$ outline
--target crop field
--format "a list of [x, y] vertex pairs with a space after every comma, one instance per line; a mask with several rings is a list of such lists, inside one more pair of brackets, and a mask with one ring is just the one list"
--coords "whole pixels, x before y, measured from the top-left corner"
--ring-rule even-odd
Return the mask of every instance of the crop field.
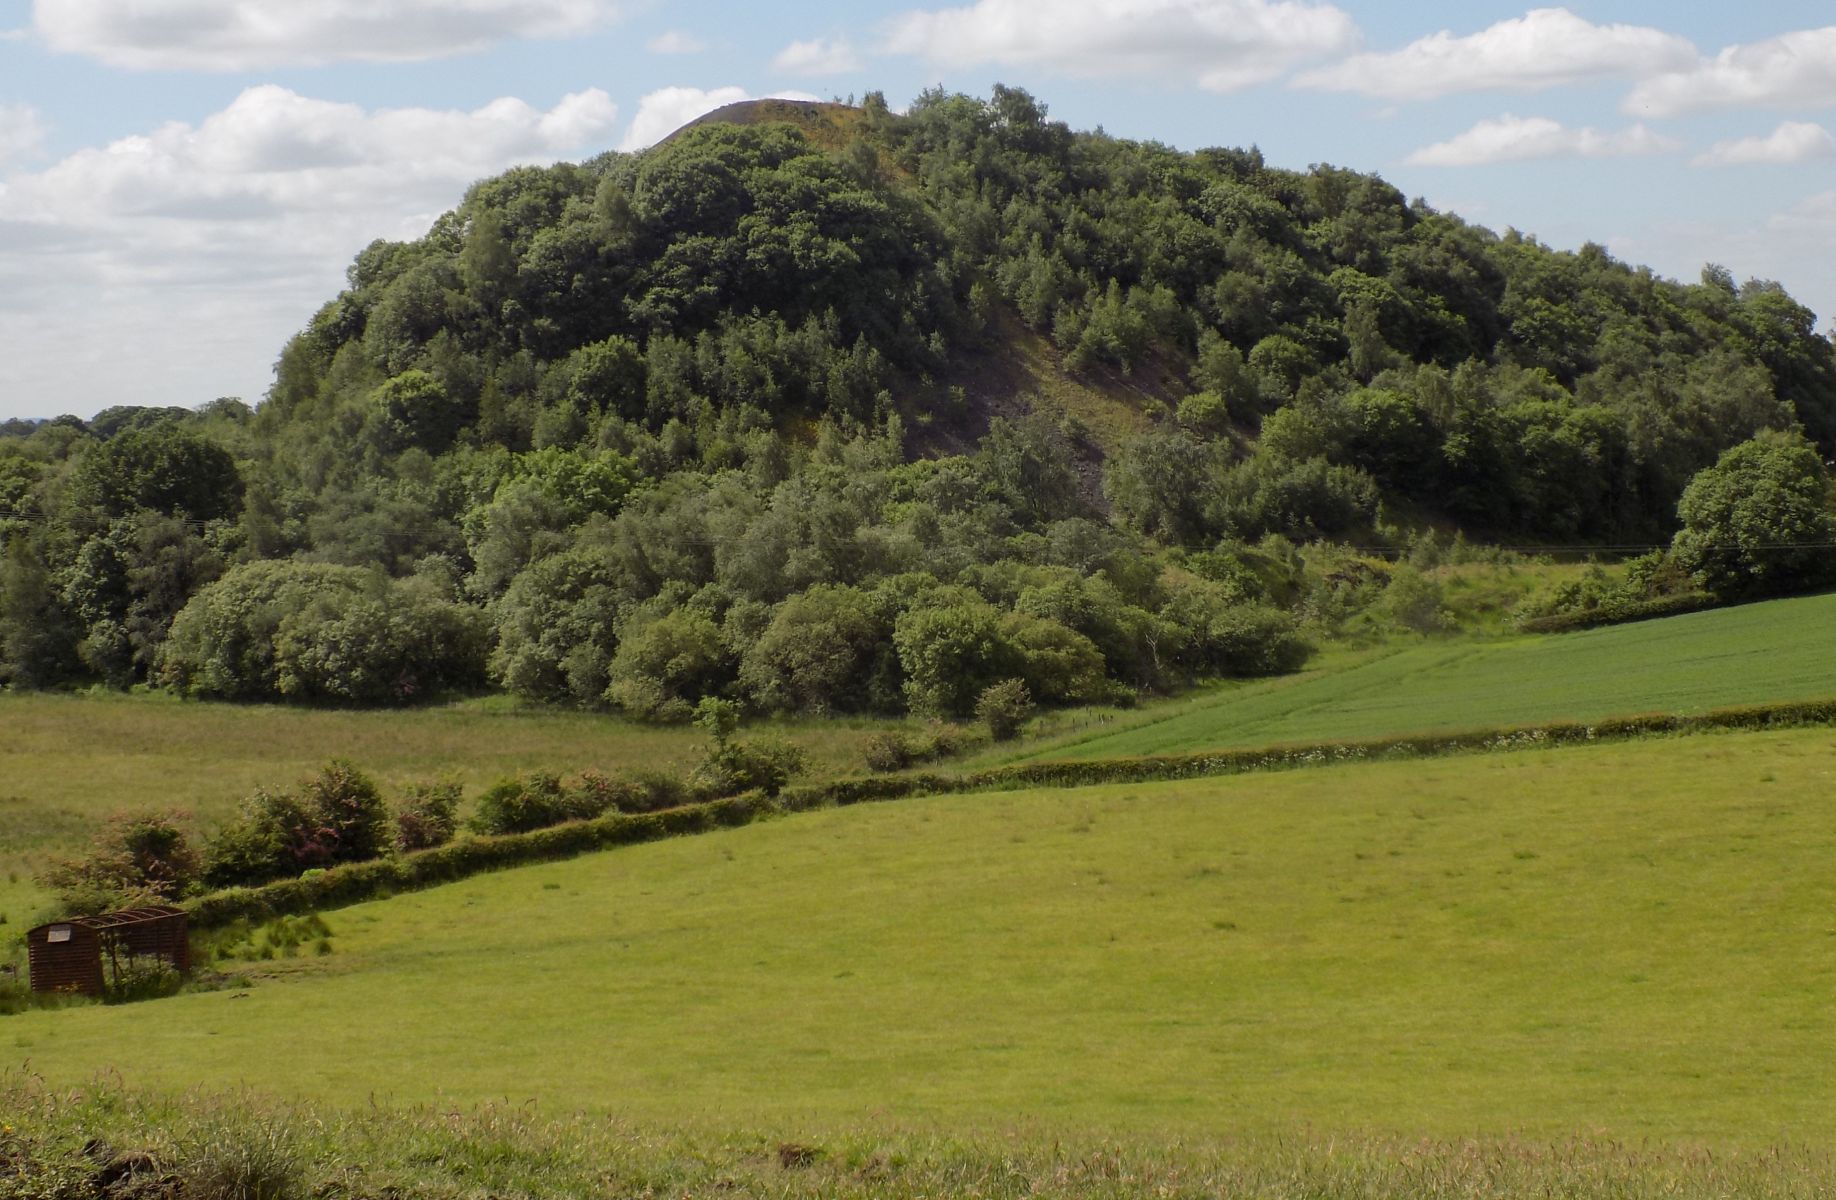
[[[471, 796], [507, 774], [536, 770], [570, 773], [590, 768], [610, 772], [633, 768], [687, 772], [701, 750], [703, 735], [691, 727], [640, 724], [603, 715], [513, 709], [491, 701], [389, 713], [184, 702], [161, 696], [0, 694], [0, 904], [0, 914], [14, 923], [29, 919], [43, 899], [30, 878], [47, 854], [77, 850], [98, 822], [114, 812], [181, 808], [207, 823], [222, 819], [256, 787], [286, 788], [334, 757], [350, 759], [392, 794], [408, 783], [458, 777]], [[880, 725], [870, 721], [767, 724], [759, 730], [783, 735], [806, 750], [813, 771], [836, 775], [860, 769], [862, 741]]]
[[106, 1071], [132, 1089], [240, 1088], [331, 1105], [500, 1103], [715, 1131], [845, 1125], [1102, 1131], [1103, 1136], [1272, 1135], [1303, 1128], [1421, 1137], [1592, 1135], [1735, 1147], [1827, 1138], [1836, 1080], [1827, 1067], [1836, 1008], [1836, 735], [1810, 731], [1716, 735], [1162, 784], [930, 798], [839, 810], [503, 873], [327, 914], [332, 953], [251, 964], [252, 986], [134, 1005], [31, 1012], [0, 1021], [0, 1058], [66, 1086]]
[[1775, 601], [1561, 635], [1523, 636], [1498, 641], [1434, 640], [1358, 655], [1341, 652], [1318, 670], [1298, 676], [1222, 687], [1204, 695], [1132, 715], [1124, 714], [985, 760], [1094, 759], [1177, 753], [1224, 747], [1339, 739], [1654, 712], [1698, 712], [1715, 707], [1836, 696], [1836, 593]]

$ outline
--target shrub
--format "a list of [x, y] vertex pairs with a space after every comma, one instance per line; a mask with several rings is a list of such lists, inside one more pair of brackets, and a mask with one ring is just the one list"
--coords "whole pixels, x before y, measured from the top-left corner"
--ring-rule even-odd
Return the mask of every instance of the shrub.
[[696, 724], [709, 734], [710, 744], [691, 779], [697, 789], [715, 798], [734, 796], [746, 791], [759, 790], [769, 797], [776, 796], [794, 774], [803, 769], [804, 759], [801, 750], [775, 738], [751, 743], [734, 741], [731, 736], [738, 724], [738, 705], [711, 697], [702, 699], [696, 711]]
[[867, 741], [864, 748], [864, 760], [871, 771], [888, 772], [903, 770], [914, 762], [911, 744], [905, 736], [891, 731], [872, 735]]
[[864, 752], [866, 764], [871, 770], [885, 772], [901, 770], [914, 765], [948, 757], [959, 749], [959, 732], [953, 726], [938, 724], [922, 734], [906, 734], [890, 731], [873, 735], [867, 741]]
[[532, 832], [570, 821], [590, 820], [610, 812], [647, 813], [679, 805], [688, 799], [685, 784], [664, 774], [652, 772], [613, 778], [589, 770], [570, 786], [555, 774], [539, 772], [500, 781], [481, 796], [469, 826], [476, 832], [491, 835]]
[[89, 852], [82, 857], [54, 862], [38, 879], [56, 894], [67, 912], [93, 914], [141, 904], [175, 901], [199, 882], [201, 861], [184, 831], [185, 815], [171, 812], [112, 816], [93, 840]]
[[481, 795], [470, 826], [476, 831], [487, 834], [497, 834], [525, 832], [557, 824], [578, 816], [573, 799], [563, 787], [559, 775], [545, 773], [534, 773], [524, 776], [501, 780]]
[[383, 855], [390, 842], [388, 809], [380, 792], [372, 781], [348, 762], [335, 759], [304, 782], [301, 789], [301, 800], [320, 823], [320, 835], [328, 843], [328, 865], [368, 860]]
[[457, 828], [457, 809], [462, 797], [462, 786], [453, 780], [438, 783], [411, 785], [395, 815], [395, 845], [398, 851], [409, 852], [441, 846], [451, 840]]
[[626, 775], [615, 781], [612, 786], [613, 806], [620, 812], [641, 814], [677, 807], [692, 800], [689, 788], [682, 779], [664, 772], [645, 771]]
[[392, 839], [387, 808], [374, 783], [348, 763], [335, 761], [301, 784], [298, 793], [258, 791], [245, 800], [236, 818], [217, 832], [206, 847], [204, 879], [214, 887], [251, 886], [311, 869], [370, 860], [384, 853]]
[[120, 1004], [167, 997], [178, 994], [185, 982], [177, 969], [165, 961], [154, 956], [134, 955], [119, 962], [105, 990], [104, 1001], [110, 1004]]
[[983, 691], [976, 702], [975, 711], [977, 718], [986, 724], [994, 740], [1003, 741], [1013, 739], [1033, 713], [1033, 701], [1024, 681], [1017, 679], [1007, 679], [990, 686]]
[[1419, 633], [1439, 632], [1447, 626], [1443, 589], [1437, 580], [1412, 566], [1402, 564], [1393, 572], [1379, 602], [1382, 613], [1392, 623], [1404, 629]]

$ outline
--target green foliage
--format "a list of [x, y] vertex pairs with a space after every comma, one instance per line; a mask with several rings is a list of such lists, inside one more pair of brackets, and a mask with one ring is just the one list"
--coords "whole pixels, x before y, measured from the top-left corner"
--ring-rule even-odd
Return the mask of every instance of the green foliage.
[[394, 847], [399, 852], [405, 853], [437, 847], [450, 841], [457, 829], [457, 811], [463, 795], [462, 784], [449, 780], [436, 783], [412, 785], [394, 812]]
[[220, 829], [206, 844], [203, 873], [205, 881], [215, 887], [250, 886], [311, 870], [371, 860], [385, 853], [393, 841], [388, 809], [375, 783], [348, 763], [333, 761], [290, 792], [257, 791], [244, 802], [235, 819]]
[[1816, 586], [1836, 578], [1836, 513], [1832, 513], [1830, 480], [1814, 448], [1799, 435], [1764, 433], [1725, 452], [1713, 467], [1702, 470], [1685, 491], [1677, 509], [1682, 525], [1673, 542], [1671, 554], [1701, 587], [1725, 598], [1769, 595]]
[[[1042, 702], [1162, 687], [1214, 668], [1165, 629], [1162, 568], [1224, 539], [1389, 540], [1380, 510], [1523, 542], [1624, 544], [1669, 538], [1688, 482], [1732, 446], [1767, 431], [1803, 427], [1821, 454], [1836, 449], [1836, 354], [1806, 309], [1765, 281], [1676, 284], [1618, 262], [1595, 244], [1568, 254], [1413, 204], [1380, 178], [1329, 166], [1280, 171], [1253, 149], [1186, 152], [1065, 128], [1025, 91], [997, 86], [986, 99], [927, 92], [903, 112], [764, 106], [741, 122], [707, 121], [639, 154], [512, 170], [477, 184], [419, 240], [371, 243], [350, 263], [345, 286], [281, 352], [274, 389], [258, 410], [222, 401], [198, 413], [121, 406], [84, 421], [7, 424], [0, 441], [0, 685], [162, 683], [190, 695], [380, 705], [493, 683], [522, 698], [678, 718], [703, 695], [729, 695], [770, 711], [968, 711], [982, 686], [1019, 674]], [[921, 575], [983, 591], [995, 637], [958, 622], [959, 647], [893, 581]], [[1811, 585], [1814, 565], [1768, 554], [1787, 580], [1703, 560], [1717, 593]], [[1055, 621], [1097, 647], [1105, 678], [1093, 683], [1081, 644], [1006, 617], [1031, 587], [1058, 590], [1024, 615]], [[1114, 588], [1098, 602], [1063, 582], [995, 585], [1047, 565]], [[1281, 608], [1304, 599], [1291, 587], [1249, 597]], [[1174, 423], [1145, 424], [1184, 387]]]
[[1014, 739], [1035, 710], [1032, 698], [1025, 681], [1015, 678], [1000, 681], [984, 689], [976, 700], [975, 715], [987, 728], [992, 739], [998, 742]]
[[[1827, 1150], [1799, 1143], [1713, 1151], [1652, 1136], [1631, 1144], [1616, 1136], [1345, 1133], [1324, 1126], [1167, 1143], [1156, 1133], [1131, 1132], [1100, 1138], [1030, 1131], [995, 1140], [940, 1121], [938, 1132], [912, 1133], [863, 1122], [826, 1127], [820, 1143], [780, 1142], [775, 1149], [721, 1126], [685, 1135], [661, 1120], [612, 1123], [491, 1106], [340, 1107], [201, 1090], [176, 1100], [107, 1083], [66, 1092], [10, 1080], [0, 1094], [19, 1127], [7, 1142], [6, 1200], [72, 1200], [169, 1184], [201, 1196], [197, 1156], [153, 1154], [141, 1147], [194, 1146], [207, 1139], [239, 1141], [243, 1154], [292, 1162], [300, 1193], [443, 1195], [474, 1188], [539, 1200], [576, 1195], [589, 1188], [696, 1196], [716, 1191], [797, 1200], [864, 1200], [949, 1193], [963, 1178], [998, 1179], [1002, 1199], [1050, 1192], [1067, 1200], [1113, 1197], [1118, 1176], [1137, 1192], [1229, 1196], [1301, 1195], [1326, 1200], [1410, 1194], [1428, 1177], [1445, 1200], [1496, 1200], [1533, 1195], [1559, 1195], [1579, 1200], [1703, 1200], [1731, 1196], [1760, 1200], [1821, 1194], [1836, 1171]], [[282, 1138], [278, 1153], [257, 1150]], [[251, 1187], [233, 1196], [264, 1195]]]
[[795, 774], [802, 770], [806, 762], [801, 750], [781, 740], [735, 741], [732, 737], [739, 723], [739, 707], [731, 702], [709, 697], [702, 699], [695, 709], [695, 722], [709, 737], [708, 747], [692, 774], [692, 784], [703, 794], [720, 798], [757, 790], [767, 797], [775, 797]]
[[443, 597], [427, 579], [390, 581], [364, 569], [305, 563], [262, 562], [242, 565], [199, 592], [176, 617], [160, 658], [160, 677], [186, 694], [237, 699], [286, 699], [375, 704], [400, 703], [447, 690], [474, 688], [483, 682], [487, 629], [482, 614]]
[[555, 825], [565, 821], [589, 819], [604, 814], [614, 803], [599, 779], [585, 778], [576, 786], [566, 786], [556, 774], [538, 772], [499, 782], [480, 795], [470, 825], [474, 831], [486, 834], [522, 833]]
[[184, 977], [175, 967], [157, 956], [130, 955], [120, 960], [107, 981], [104, 992], [104, 1003], [122, 1004], [169, 997], [178, 994], [184, 984]]
[[76, 626], [61, 600], [40, 554], [24, 536], [15, 536], [6, 542], [0, 561], [0, 685], [19, 688], [43, 688], [69, 676], [77, 660]]
[[293, 1200], [306, 1194], [304, 1183], [305, 1164], [298, 1133], [292, 1123], [278, 1116], [244, 1109], [233, 1116], [225, 1113], [194, 1128], [179, 1148], [180, 1169], [186, 1196], [204, 1200]]
[[611, 662], [606, 698], [630, 714], [648, 719], [681, 720], [690, 714], [692, 703], [719, 690], [731, 677], [731, 658], [718, 628], [708, 616], [692, 609], [673, 609], [627, 632]]
[[785, 601], [773, 611], [770, 622], [745, 651], [738, 670], [738, 681], [752, 701], [763, 709], [819, 713], [858, 711], [874, 705], [872, 685], [892, 631], [885, 605], [860, 589], [820, 583]]
[[494, 609], [496, 644], [490, 659], [490, 676], [515, 695], [536, 700], [595, 704], [604, 691], [616, 639], [623, 578], [607, 553], [578, 547], [543, 559], [519, 574]]
[[960, 747], [956, 731], [950, 726], [937, 724], [922, 736], [895, 732], [884, 732], [869, 738], [863, 749], [864, 762], [874, 772], [892, 772], [950, 756]]
[[905, 690], [912, 711], [926, 715], [968, 715], [982, 690], [1001, 675], [1005, 651], [996, 610], [976, 595], [936, 594], [920, 606], [901, 614], [895, 623], [893, 639], [906, 677]]
[[1393, 571], [1384, 589], [1379, 605], [1383, 616], [1398, 627], [1417, 633], [1432, 633], [1444, 629], [1448, 622], [1442, 586], [1433, 577], [1405, 563]]
[[93, 836], [88, 852], [80, 857], [56, 860], [40, 875], [40, 884], [55, 893], [64, 912], [71, 914], [95, 914], [152, 903], [169, 903], [184, 896], [201, 878], [201, 863], [186, 830], [188, 819], [181, 813], [116, 814]]
[[1264, 604], [1243, 602], [1232, 588], [1200, 579], [1177, 589], [1161, 613], [1181, 638], [1179, 658], [1189, 672], [1200, 675], [1251, 676], [1290, 672], [1303, 665], [1314, 649], [1300, 634], [1297, 621], [1290, 613]]
[[80, 459], [70, 481], [69, 503], [82, 511], [112, 518], [147, 511], [205, 521], [234, 517], [243, 507], [244, 483], [230, 453], [204, 435], [170, 422], [126, 432], [92, 449]]

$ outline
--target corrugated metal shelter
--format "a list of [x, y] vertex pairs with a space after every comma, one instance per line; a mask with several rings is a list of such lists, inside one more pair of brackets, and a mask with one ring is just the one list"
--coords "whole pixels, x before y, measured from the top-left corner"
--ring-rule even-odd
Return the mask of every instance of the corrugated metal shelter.
[[155, 958], [182, 974], [190, 972], [187, 918], [183, 910], [165, 906], [150, 906], [42, 925], [27, 932], [31, 990], [35, 992], [70, 991], [100, 997], [137, 958]]

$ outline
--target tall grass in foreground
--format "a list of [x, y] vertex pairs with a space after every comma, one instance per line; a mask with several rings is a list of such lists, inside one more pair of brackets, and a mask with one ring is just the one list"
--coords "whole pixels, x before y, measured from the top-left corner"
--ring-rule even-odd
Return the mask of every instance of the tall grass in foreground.
[[424, 1109], [331, 1113], [240, 1094], [165, 1098], [130, 1095], [109, 1086], [55, 1092], [18, 1073], [0, 1080], [0, 1197], [45, 1200], [103, 1195], [174, 1195], [197, 1198], [391, 1197], [646, 1195], [814, 1197], [1252, 1197], [1270, 1200], [1375, 1200], [1392, 1197], [1435, 1197], [1450, 1200], [1556, 1196], [1581, 1199], [1810, 1197], [1836, 1190], [1836, 1160], [1826, 1151], [1792, 1145], [1733, 1155], [1687, 1147], [1590, 1140], [1419, 1140], [1301, 1131], [1285, 1136], [1175, 1142], [1051, 1136], [1023, 1129], [956, 1134], [871, 1128], [688, 1134], [601, 1118], [551, 1117], [525, 1108], [487, 1107], [464, 1112]]

